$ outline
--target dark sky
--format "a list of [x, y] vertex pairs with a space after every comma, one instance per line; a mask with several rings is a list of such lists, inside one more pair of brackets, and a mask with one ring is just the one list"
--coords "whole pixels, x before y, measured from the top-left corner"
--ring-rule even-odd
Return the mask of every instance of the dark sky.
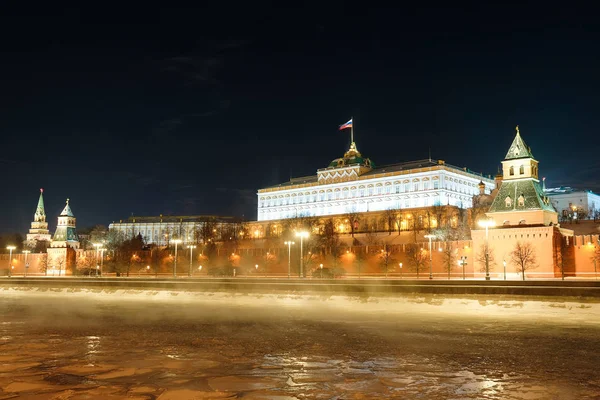
[[599, 191], [600, 66], [597, 10], [526, 5], [512, 6], [487, 3], [467, 8], [412, 6], [376, 10], [341, 2], [288, 9], [258, 6], [241, 10], [236, 1], [219, 8], [126, 8], [40, 9], [26, 4], [24, 9], [1, 9], [0, 115], [2, 186], [0, 201], [0, 232], [26, 231], [33, 216], [40, 186], [45, 189], [47, 214], [52, 230], [68, 196], [80, 228], [125, 219], [130, 215], [195, 214], [241, 215], [256, 219], [256, 190], [298, 176], [311, 175], [347, 150], [350, 131], [338, 132], [337, 126], [355, 117], [355, 137], [359, 150], [379, 165], [426, 158], [430, 147], [433, 158], [494, 175], [513, 138], [516, 124], [538, 161], [549, 186], [570, 185]]

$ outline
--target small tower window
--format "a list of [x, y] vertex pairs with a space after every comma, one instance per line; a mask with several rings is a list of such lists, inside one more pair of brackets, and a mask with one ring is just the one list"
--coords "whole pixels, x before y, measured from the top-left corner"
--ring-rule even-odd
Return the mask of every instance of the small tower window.
[[510, 176], [514, 176], [514, 168], [512, 165], [509, 170], [509, 174]]
[[523, 194], [521, 194], [518, 199], [518, 206], [523, 207], [524, 205], [525, 198], [524, 198]]
[[505, 204], [507, 208], [511, 207], [512, 205], [512, 200], [509, 195], [505, 199]]
[[520, 176], [521, 175], [525, 174], [524, 173], [524, 167], [522, 164], [519, 169]]

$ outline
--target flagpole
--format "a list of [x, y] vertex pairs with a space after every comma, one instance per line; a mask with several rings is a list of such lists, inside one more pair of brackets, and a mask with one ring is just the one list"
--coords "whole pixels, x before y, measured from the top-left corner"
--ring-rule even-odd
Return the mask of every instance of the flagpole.
[[354, 143], [353, 134], [353, 126], [354, 124], [353, 117], [351, 117], [351, 122], [352, 120], [351, 127], [351, 144]]

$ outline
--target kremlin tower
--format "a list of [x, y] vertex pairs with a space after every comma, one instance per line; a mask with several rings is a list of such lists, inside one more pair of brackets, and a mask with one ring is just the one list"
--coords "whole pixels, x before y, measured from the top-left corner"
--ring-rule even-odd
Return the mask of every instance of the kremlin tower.
[[51, 247], [70, 247], [74, 249], [78, 249], [80, 244], [76, 230], [76, 220], [69, 204], [69, 199], [67, 199], [66, 204], [58, 219], [57, 228], [51, 243]]
[[76, 230], [76, 220], [69, 204], [69, 199], [67, 199], [66, 204], [58, 219], [57, 229], [51, 242], [50, 246], [47, 250], [48, 256], [48, 265], [51, 270], [58, 271], [58, 275], [72, 274], [75, 269], [76, 259], [76, 250], [79, 249], [80, 244]]
[[43, 194], [43, 189], [40, 189], [40, 194], [38, 202], [33, 221], [25, 242], [26, 247], [28, 247], [32, 249], [36, 248], [38, 242], [45, 242], [49, 244], [51, 240], [51, 236], [48, 229], [48, 224], [46, 220], [46, 216], [45, 212]]

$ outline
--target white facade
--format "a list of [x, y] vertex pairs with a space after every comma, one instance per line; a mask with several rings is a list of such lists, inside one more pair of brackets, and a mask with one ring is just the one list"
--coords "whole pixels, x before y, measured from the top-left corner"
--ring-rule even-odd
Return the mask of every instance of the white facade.
[[442, 161], [426, 160], [421, 162], [409, 163], [360, 171], [358, 167], [330, 168], [319, 170], [317, 176], [294, 179], [287, 183], [258, 191], [258, 221], [276, 220], [301, 216], [323, 216], [357, 212], [379, 211], [389, 209], [407, 209], [447, 204], [467, 208], [472, 207], [472, 197], [479, 193], [478, 183], [483, 182], [488, 193], [496, 187], [492, 179], [455, 167], [447, 165]]
[[566, 216], [573, 212], [573, 206], [577, 210], [582, 209], [586, 212], [589, 218], [593, 218], [595, 212], [600, 212], [600, 195], [594, 193], [590, 191], [576, 190], [566, 187], [562, 187], [560, 188], [556, 188], [546, 189], [545, 192], [550, 199], [554, 207], [560, 215]]

